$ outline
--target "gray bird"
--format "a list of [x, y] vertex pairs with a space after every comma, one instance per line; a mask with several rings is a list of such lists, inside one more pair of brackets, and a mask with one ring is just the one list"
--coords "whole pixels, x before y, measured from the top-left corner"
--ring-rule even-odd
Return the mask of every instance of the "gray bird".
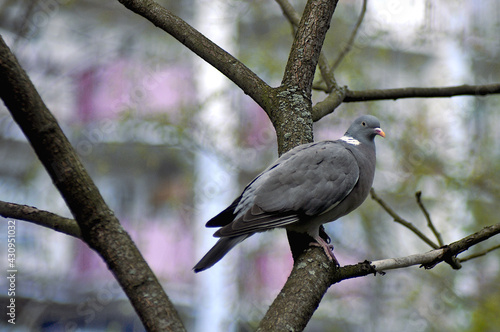
[[318, 243], [310, 243], [322, 247], [329, 259], [337, 263], [331, 247], [320, 235], [320, 228], [322, 224], [333, 221], [351, 212], [361, 205], [366, 198], [373, 183], [376, 159], [376, 152], [374, 138], [378, 135], [385, 137], [385, 133], [380, 127], [379, 121], [375, 116], [365, 115], [355, 119], [343, 137], [334, 141], [324, 141], [300, 145], [284, 154], [246, 186], [242, 193], [229, 207], [207, 222], [206, 227], [221, 227], [213, 236], [221, 238], [196, 265], [194, 271], [199, 272], [211, 267], [221, 259], [236, 245], [255, 233], [267, 231], [276, 228], [282, 228], [301, 233], [306, 233]]

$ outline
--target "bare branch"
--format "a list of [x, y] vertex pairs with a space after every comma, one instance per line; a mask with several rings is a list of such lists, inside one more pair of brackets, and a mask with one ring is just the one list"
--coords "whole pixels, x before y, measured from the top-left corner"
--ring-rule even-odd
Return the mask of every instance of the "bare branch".
[[312, 113], [312, 117], [313, 121], [318, 121], [323, 117], [333, 112], [342, 103], [345, 98], [346, 92], [345, 88], [337, 88], [330, 93], [324, 100], [319, 102], [314, 105]]
[[485, 250], [475, 253], [465, 257], [459, 259], [460, 263], [465, 262], [470, 260], [473, 259], [484, 256], [489, 253], [496, 250], [500, 249], [500, 244], [495, 246], [494, 246]]
[[[499, 223], [486, 227], [479, 231], [464, 238], [438, 249], [425, 253], [412, 255], [404, 257], [380, 260], [371, 262], [371, 264], [377, 272], [381, 272], [385, 270], [402, 268], [414, 265], [420, 265], [429, 270], [439, 263], [444, 261], [448, 263], [454, 259], [460, 262], [464, 262], [473, 258], [485, 255], [487, 253], [500, 248], [500, 245], [491, 248], [478, 254], [472, 255], [462, 259], [456, 259], [457, 255], [467, 250], [471, 247], [490, 238], [491, 237], [500, 234], [500, 223]], [[458, 268], [450, 264], [453, 268], [458, 269]]]
[[457, 255], [466, 250], [472, 246], [477, 244], [490, 238], [491, 237], [500, 233], [500, 223], [498, 223], [493, 225], [485, 227], [480, 231], [448, 245], [449, 249], [449, 253], [447, 254], [453, 255]]
[[359, 29], [363, 21], [366, 12], [367, 6], [367, 0], [363, 0], [363, 3], [361, 12], [351, 34], [349, 39], [346, 43], [345, 46], [331, 67], [330, 72], [331, 73], [333, 73], [337, 68], [345, 57], [350, 51], [352, 48]]
[[282, 10], [285, 16], [294, 27], [298, 26], [300, 22], [300, 16], [298, 13], [290, 3], [288, 0], [276, 0], [277, 4], [278, 3]]
[[35, 208], [35, 207], [0, 201], [0, 215], [6, 218], [9, 218], [27, 221], [41, 226], [46, 227], [65, 234], [81, 239], [81, 232], [79, 227], [75, 220], [63, 217], [53, 213]]
[[393, 269], [398, 269], [407, 267], [415, 265], [419, 265], [430, 264], [443, 255], [445, 249], [437, 249], [426, 253], [418, 254], [402, 257], [379, 260], [371, 262], [371, 264], [377, 272], [382, 272]]
[[496, 94], [500, 93], [500, 83], [495, 84], [477, 85], [465, 85], [445, 87], [428, 87], [426, 88], [414, 87], [395, 89], [369, 90], [355, 91], [347, 89], [344, 102], [355, 102], [381, 100], [394, 100], [404, 98], [431, 98], [450, 97], [464, 95], [481, 96], [491, 94]]
[[443, 246], [444, 244], [441, 235], [437, 230], [434, 225], [432, 221], [429, 213], [421, 200], [421, 195], [422, 193], [423, 192], [419, 191], [415, 193], [416, 199], [418, 205], [422, 211], [427, 221], [428, 226], [431, 230], [435, 236], [438, 242], [439, 246]]
[[119, 0], [125, 7], [148, 20], [156, 26], [168, 33], [179, 41], [200, 57], [217, 69], [232, 81], [261, 106], [264, 110], [268, 111], [270, 107], [269, 96], [272, 92], [272, 88], [252, 71], [237, 59], [207, 38], [201, 33], [192, 27], [183, 20], [172, 13], [154, 1], [150, 0]]
[[[278, 90], [276, 108], [272, 113], [271, 119], [275, 126], [278, 139], [278, 150], [280, 154], [302, 143], [312, 142], [313, 138], [312, 134], [313, 122], [311, 116], [311, 96], [314, 74], [318, 61], [325, 36], [330, 24], [331, 18], [336, 7], [337, 1], [325, 0], [308, 0], [296, 33], [281, 85]], [[300, 284], [304, 287], [298, 292], [288, 292], [285, 284], [284, 290], [276, 300], [276, 304], [270, 307], [260, 325], [259, 331], [302, 330], [316, 309], [329, 284], [329, 276], [315, 260], [302, 260], [309, 257], [309, 251], [303, 252], [300, 244], [305, 237], [310, 242], [308, 235], [302, 233], [302, 240], [291, 236], [292, 232], [287, 231], [291, 250], [296, 262], [300, 261], [304, 264], [295, 264], [287, 284]], [[310, 275], [308, 279], [304, 278], [304, 271]]]
[[[437, 98], [459, 96], [481, 96], [500, 93], [500, 83], [495, 84], [477, 85], [465, 85], [445, 87], [435, 87], [421, 88], [413, 87], [396, 89], [364, 90], [356, 91], [343, 87], [340, 93], [334, 90], [332, 93], [337, 94], [333, 97], [329, 96], [322, 101], [313, 106], [312, 116], [314, 121], [318, 121], [323, 117], [331, 113], [343, 102], [360, 102], [384, 100], [394, 100], [406, 98]], [[328, 92], [326, 87], [314, 86], [318, 89], [322, 89], [326, 92]]]
[[334, 73], [330, 68], [328, 62], [328, 61], [323, 51], [320, 54], [318, 65], [321, 75], [326, 86], [327, 91], [330, 92], [339, 89], [338, 85], [337, 85]]
[[[294, 266], [288, 279], [280, 293], [274, 300], [259, 325], [258, 332], [287, 331], [303, 331], [330, 285], [332, 284], [332, 275], [336, 269], [335, 265], [330, 263], [322, 249], [318, 248], [312, 248], [297, 257], [294, 261]], [[367, 273], [373, 269], [370, 266], [366, 265]]]
[[[437, 264], [444, 261], [448, 262], [450, 258], [455, 257], [462, 252], [466, 251], [471, 247], [490, 238], [491, 237], [500, 234], [500, 223], [488, 226], [477, 232], [457, 241], [438, 249], [430, 251], [426, 253], [410, 255], [410, 256], [380, 260], [371, 262], [370, 264], [376, 272], [381, 272], [392, 269], [396, 269], [408, 267], [414, 265], [420, 265], [428, 269], [432, 268]], [[483, 255], [487, 253], [500, 248], [500, 244], [484, 252]], [[460, 263], [472, 258], [472, 255], [465, 259], [459, 259]], [[365, 263], [361, 263], [357, 265], [364, 264]]]
[[438, 249], [440, 247], [430, 239], [411, 223], [407, 221], [400, 216], [391, 208], [376, 194], [374, 189], [372, 188], [370, 192], [372, 199], [376, 201], [394, 220], [396, 222], [406, 227], [416, 234], [420, 238], [430, 246], [434, 249]]

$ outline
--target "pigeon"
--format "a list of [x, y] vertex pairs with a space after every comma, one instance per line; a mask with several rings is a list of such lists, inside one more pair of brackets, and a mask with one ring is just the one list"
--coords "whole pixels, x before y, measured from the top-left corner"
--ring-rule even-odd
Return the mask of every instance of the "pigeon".
[[327, 243], [320, 235], [320, 229], [324, 223], [331, 222], [351, 212], [361, 205], [367, 197], [374, 178], [376, 158], [375, 139], [377, 135], [385, 138], [385, 133], [380, 127], [380, 122], [375, 116], [364, 115], [357, 118], [340, 139], [323, 141], [300, 145], [285, 153], [247, 185], [239, 197], [234, 200], [231, 205], [207, 222], [206, 227], [221, 227], [213, 234], [220, 239], [193, 268], [195, 273], [208, 269], [220, 260], [235, 246], [255, 233], [267, 231], [276, 228], [284, 228], [290, 231], [307, 234], [316, 241], [310, 244], [322, 247], [330, 260], [339, 265], [333, 253], [333, 246]]

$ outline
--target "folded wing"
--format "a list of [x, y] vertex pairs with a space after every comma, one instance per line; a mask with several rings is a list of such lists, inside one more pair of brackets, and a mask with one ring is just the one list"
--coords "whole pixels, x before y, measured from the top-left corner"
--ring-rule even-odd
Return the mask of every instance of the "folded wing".
[[323, 141], [302, 146], [299, 155], [294, 149], [285, 154], [247, 186], [241, 196], [237, 199], [225, 210], [208, 222], [207, 226], [222, 226], [214, 235], [220, 237], [231, 237], [265, 231], [273, 228], [285, 226], [299, 221], [302, 216], [315, 216], [333, 208], [349, 195], [359, 179], [359, 168], [353, 155], [341, 144], [335, 141]]

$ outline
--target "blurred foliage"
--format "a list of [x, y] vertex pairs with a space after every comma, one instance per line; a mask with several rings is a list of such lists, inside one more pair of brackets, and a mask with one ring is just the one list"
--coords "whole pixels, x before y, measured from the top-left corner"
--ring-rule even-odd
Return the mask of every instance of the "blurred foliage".
[[498, 331], [500, 324], [499, 305], [500, 292], [496, 291], [496, 292], [489, 294], [484, 294], [484, 297], [478, 301], [477, 308], [473, 311], [472, 316], [471, 327], [466, 331], [475, 332], [491, 332]]

